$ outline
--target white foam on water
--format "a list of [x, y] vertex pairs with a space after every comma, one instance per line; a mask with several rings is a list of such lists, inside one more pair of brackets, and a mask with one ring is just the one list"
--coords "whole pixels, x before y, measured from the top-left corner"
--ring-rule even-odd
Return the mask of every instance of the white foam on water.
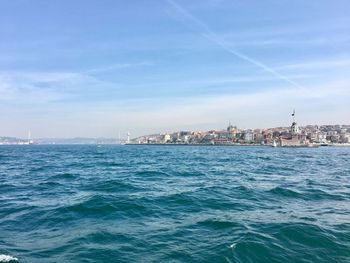
[[19, 260], [15, 257], [8, 255], [0, 254], [0, 262], [6, 262], [17, 261]]
[[236, 243], [234, 243], [230, 245], [230, 248], [234, 249], [236, 247]]

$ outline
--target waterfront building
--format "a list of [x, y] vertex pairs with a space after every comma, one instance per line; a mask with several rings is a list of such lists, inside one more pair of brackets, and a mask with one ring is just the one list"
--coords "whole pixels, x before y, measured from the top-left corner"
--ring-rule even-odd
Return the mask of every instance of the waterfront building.
[[254, 141], [254, 134], [251, 130], [247, 130], [244, 134], [244, 140], [246, 143], [250, 143]]
[[171, 142], [171, 138], [170, 134], [164, 134], [163, 137], [162, 143], [170, 143]]
[[[251, 144], [255, 143], [259, 144], [272, 145], [274, 141], [279, 142], [279, 146], [311, 146], [310, 143], [337, 144], [345, 144], [350, 142], [350, 125], [313, 125], [299, 126], [295, 119], [295, 112], [292, 113], [293, 119], [290, 127], [279, 127], [263, 129], [240, 129], [230, 124], [225, 130], [195, 131], [180, 131], [171, 133], [155, 134], [139, 137], [132, 140], [133, 143], [146, 144], [228, 144]], [[0, 143], [5, 144], [20, 144], [29, 143], [25, 140], [20, 140], [20, 139], [8, 141], [5, 137], [0, 138]]]
[[287, 137], [283, 136], [280, 137], [280, 146], [285, 147], [298, 147], [306, 144], [306, 134], [304, 133], [301, 134], [297, 123], [295, 120], [295, 111], [293, 111], [292, 118], [293, 116], [293, 121], [291, 126], [290, 129], [290, 136]]

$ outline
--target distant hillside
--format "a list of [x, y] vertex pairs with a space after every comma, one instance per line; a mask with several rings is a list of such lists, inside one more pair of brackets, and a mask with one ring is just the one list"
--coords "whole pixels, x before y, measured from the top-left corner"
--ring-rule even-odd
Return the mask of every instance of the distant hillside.
[[[32, 139], [33, 144], [119, 144], [123, 142], [123, 140], [119, 140], [114, 138], [93, 138], [78, 137], [74, 138], [42, 138]], [[24, 139], [20, 138], [5, 136], [0, 136], [0, 144], [19, 144], [28, 143], [28, 139]]]
[[0, 136], [0, 142], [3, 143], [17, 143], [26, 141], [28, 141], [20, 138], [12, 137], [4, 136]]
[[113, 138], [89, 138], [81, 137], [77, 137], [75, 138], [44, 138], [36, 139], [35, 142], [41, 144], [120, 144], [121, 142], [120, 140]]

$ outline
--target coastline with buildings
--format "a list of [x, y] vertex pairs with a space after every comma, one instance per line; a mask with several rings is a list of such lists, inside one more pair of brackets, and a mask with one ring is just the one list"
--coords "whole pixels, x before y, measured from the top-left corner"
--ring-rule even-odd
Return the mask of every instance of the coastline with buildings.
[[230, 123], [226, 129], [222, 130], [196, 131], [181, 131], [170, 133], [148, 135], [135, 138], [128, 144], [149, 145], [199, 145], [252, 146], [292, 147], [307, 147], [330, 146], [350, 146], [350, 125], [308, 125], [299, 127], [295, 119], [295, 110], [292, 115], [293, 119], [292, 123], [290, 127], [279, 127], [263, 129], [240, 129]]
[[350, 146], [350, 125], [314, 125], [298, 126], [295, 117], [295, 111], [292, 115], [293, 119], [290, 127], [280, 127], [261, 129], [241, 129], [229, 123], [228, 128], [221, 130], [197, 131], [180, 131], [169, 133], [163, 133], [146, 135], [131, 139], [129, 131], [126, 135], [126, 139], [121, 139], [119, 134], [119, 139], [109, 138], [84, 138], [84, 137], [60, 139], [61, 138], [51, 139], [32, 139], [29, 131], [28, 139], [24, 139], [13, 137], [0, 137], [0, 145], [22, 145], [45, 144], [108, 144], [131, 145], [175, 145], [222, 146], [260, 146], [283, 147], [308, 147], [331, 146]]
[[63, 139], [59, 138], [45, 139], [25, 139], [13, 137], [0, 137], [0, 145], [29, 145], [48, 144], [52, 145], [57, 144], [114, 144], [118, 145], [122, 144], [129, 145], [187, 145], [209, 146], [213, 145], [220, 146], [264, 146], [287, 147], [339, 146], [350, 146], [350, 125], [309, 125], [298, 127], [295, 124], [290, 127], [280, 127], [261, 129], [241, 129], [230, 124], [226, 129], [220, 130], [198, 131], [180, 131], [169, 133], [163, 133], [147, 135], [127, 140], [108, 138], [75, 138]]
[[292, 127], [279, 127], [263, 129], [240, 129], [235, 126], [229, 125], [226, 130], [194, 131], [181, 131], [170, 133], [164, 133], [148, 135], [135, 138], [130, 141], [130, 144], [145, 145], [199, 145], [252, 146], [265, 146], [288, 147], [301, 147], [324, 146], [350, 146], [350, 125], [310, 125], [299, 127], [297, 131], [290, 128]]
[[314, 125], [298, 126], [295, 124], [290, 127], [280, 127], [261, 129], [241, 129], [236, 126], [229, 124], [227, 128], [222, 130], [196, 131], [180, 131], [169, 133], [161, 133], [141, 136], [133, 139], [95, 138], [70, 138], [64, 139], [60, 138], [42, 139], [25, 139], [13, 137], [0, 137], [0, 145], [20, 145], [57, 144], [114, 144], [118, 145], [122, 144], [129, 145], [187, 145], [209, 146], [213, 145], [220, 146], [265, 146], [288, 147], [332, 146], [350, 146], [350, 125]]

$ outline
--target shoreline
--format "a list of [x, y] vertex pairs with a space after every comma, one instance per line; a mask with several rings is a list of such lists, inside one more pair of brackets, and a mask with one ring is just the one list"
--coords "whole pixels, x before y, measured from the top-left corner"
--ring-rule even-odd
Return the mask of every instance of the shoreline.
[[146, 144], [130, 143], [126, 143], [128, 144], [123, 144], [126, 145], [133, 146], [137, 145], [144, 146], [218, 146], [223, 147], [221, 146], [230, 147], [262, 147], [281, 148], [315, 148], [334, 147], [350, 147], [350, 144], [345, 145], [329, 144], [327, 146], [319, 145], [314, 145], [286, 146], [278, 146], [274, 147], [270, 145], [252, 144], [169, 144]]
[[0, 148], [2, 146], [59, 146], [67, 145], [74, 146], [101, 146], [105, 145], [106, 146], [176, 146], [181, 146], [216, 147], [259, 147], [282, 148], [325, 148], [329, 147], [336, 148], [343, 148], [350, 147], [350, 144], [336, 144], [320, 145], [314, 144], [316, 145], [304, 145], [284, 146], [277, 146], [275, 147], [271, 145], [253, 144], [174, 144], [170, 143], [166, 144], [165, 143], [153, 144], [132, 143], [116, 144], [110, 144], [106, 143], [106, 144], [93, 143], [89, 144], [81, 143], [73, 144], [75, 143], [58, 143], [54, 144], [50, 143], [26, 144], [19, 144], [13, 143], [15, 144], [0, 144]]

